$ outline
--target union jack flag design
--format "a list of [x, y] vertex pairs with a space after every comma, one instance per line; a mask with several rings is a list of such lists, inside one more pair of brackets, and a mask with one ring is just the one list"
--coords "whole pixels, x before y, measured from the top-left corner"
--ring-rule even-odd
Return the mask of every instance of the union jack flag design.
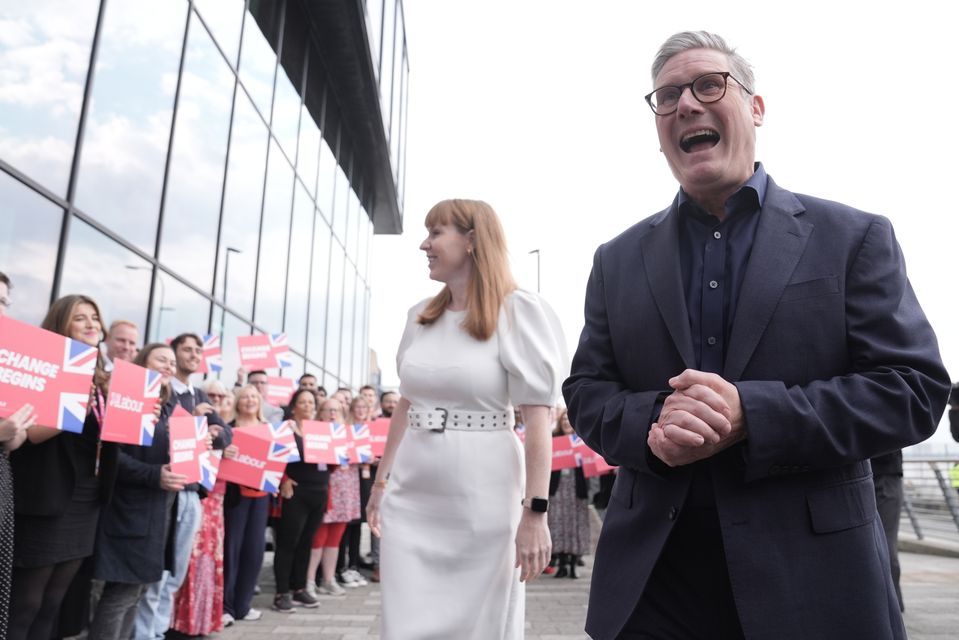
[[219, 373], [222, 369], [222, 353], [219, 334], [208, 334], [203, 336], [202, 354], [203, 358], [197, 373], [203, 374], [210, 373]]
[[301, 459], [296, 445], [294, 433], [288, 421], [282, 421], [273, 424], [269, 424], [269, 433], [273, 444], [270, 455], [272, 459], [289, 463], [295, 462], [299, 462]]
[[[69, 338], [65, 339], [62, 369], [63, 374], [74, 374], [85, 377], [89, 376], [91, 381], [95, 368], [99, 351], [94, 347]], [[56, 427], [61, 430], [77, 433], [82, 432], [89, 399], [88, 394], [78, 393], [60, 392], [60, 405]]]
[[334, 446], [334, 450], [336, 458], [336, 464], [343, 466], [348, 466], [351, 462], [350, 451], [354, 448], [352, 442], [347, 444]]
[[350, 437], [354, 445], [353, 449], [352, 462], [362, 464], [373, 462], [371, 434], [368, 424], [362, 423], [350, 424]]
[[274, 471], [268, 470], [263, 472], [261, 484], [259, 489], [268, 493], [273, 494], [278, 493], [283, 474], [283, 471]]
[[[147, 370], [147, 374], [144, 381], [144, 399], [158, 399], [162, 383], [162, 375], [158, 372], [151, 370]], [[151, 413], [141, 415], [141, 425], [139, 443], [142, 446], [151, 446], [155, 435], [155, 427], [156, 425], [154, 415]]]
[[67, 339], [64, 348], [64, 353], [62, 369], [63, 373], [70, 373], [93, 376], [98, 354], [98, 349], [75, 340]]
[[200, 484], [205, 487], [208, 491], [213, 491], [215, 485], [221, 459], [223, 453], [218, 450], [208, 450], [201, 453], [199, 457], [200, 471]]
[[373, 462], [372, 445], [368, 442], [364, 444], [356, 443], [354, 447], [354, 451], [356, 460], [353, 461], [363, 464]]
[[338, 423], [330, 423], [330, 429], [333, 440], [347, 440], [349, 436], [349, 432], [347, 425]]
[[57, 429], [74, 433], [81, 433], [83, 429], [83, 424], [85, 419], [89, 396], [86, 394], [81, 394], [65, 392], [59, 393], [59, 407], [57, 424], [56, 425]]
[[271, 493], [277, 493], [286, 465], [285, 456], [274, 455], [273, 445], [275, 444], [270, 435], [270, 425], [263, 425], [254, 427], [235, 429], [233, 433], [233, 444], [239, 449], [236, 459], [224, 459], [219, 467], [218, 478]]
[[366, 440], [370, 439], [370, 430], [368, 424], [364, 423], [358, 423], [351, 425], [352, 430], [351, 436], [354, 441], [359, 440]]
[[272, 354], [276, 361], [276, 366], [280, 368], [289, 368], [293, 366], [292, 356], [290, 351], [286, 332], [277, 334], [270, 334], [270, 342]]

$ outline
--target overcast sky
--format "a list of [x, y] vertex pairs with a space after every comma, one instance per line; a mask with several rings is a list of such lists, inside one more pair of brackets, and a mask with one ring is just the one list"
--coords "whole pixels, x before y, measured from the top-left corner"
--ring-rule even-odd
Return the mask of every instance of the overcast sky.
[[[690, 28], [717, 32], [752, 62], [766, 108], [765, 123], [758, 133], [758, 157], [781, 187], [834, 200], [891, 218], [904, 251], [911, 281], [939, 337], [943, 357], [954, 378], [959, 376], [959, 329], [954, 277], [959, 224], [953, 189], [958, 178], [951, 121], [959, 101], [952, 14], [947, 3], [918, 0], [882, 10], [874, 3], [806, 2], [800, 10], [752, 2], [651, 3], [621, 0], [404, 0], [410, 65], [409, 124], [404, 235], [375, 237], [372, 245], [373, 293], [370, 346], [378, 352], [385, 387], [396, 386], [395, 353], [409, 307], [440, 288], [428, 278], [426, 259], [417, 248], [425, 234], [421, 221], [435, 201], [452, 197], [486, 199], [502, 217], [510, 246], [514, 272], [522, 287], [536, 290], [536, 258], [527, 252], [540, 249], [541, 291], [561, 317], [572, 353], [581, 329], [584, 292], [594, 249], [633, 223], [667, 206], [678, 188], [658, 148], [652, 114], [642, 97], [652, 89], [648, 65], [667, 36]], [[945, 421], [932, 442], [949, 442]]]

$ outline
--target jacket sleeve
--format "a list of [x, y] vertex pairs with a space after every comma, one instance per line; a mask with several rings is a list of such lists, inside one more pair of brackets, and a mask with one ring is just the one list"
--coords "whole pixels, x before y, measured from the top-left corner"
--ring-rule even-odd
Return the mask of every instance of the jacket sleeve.
[[624, 383], [616, 362], [610, 333], [603, 273], [603, 245], [594, 254], [594, 263], [587, 285], [585, 305], [585, 323], [576, 352], [572, 360], [571, 375], [564, 383], [563, 390], [572, 424], [577, 432], [593, 450], [602, 455], [609, 463], [659, 475], [667, 468], [649, 451], [646, 441], [650, 425], [658, 413], [668, 390], [631, 391]]
[[866, 230], [846, 276], [845, 325], [849, 370], [841, 375], [788, 387], [783, 382], [772, 380], [737, 381], [747, 427], [746, 454], [746, 481], [776, 474], [842, 466], [896, 450], [920, 442], [934, 433], [946, 403], [950, 382], [940, 358], [936, 337], [924, 314], [907, 278], [904, 261], [890, 222], [878, 216]]

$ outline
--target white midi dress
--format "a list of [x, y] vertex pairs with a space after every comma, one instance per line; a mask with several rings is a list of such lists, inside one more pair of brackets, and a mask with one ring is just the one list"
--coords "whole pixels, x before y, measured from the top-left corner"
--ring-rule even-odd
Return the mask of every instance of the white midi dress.
[[[382, 640], [508, 640], [524, 638], [525, 590], [515, 566], [515, 541], [525, 484], [525, 460], [522, 446], [512, 429], [487, 432], [445, 430], [440, 432], [407, 429], [396, 455], [381, 508], [382, 534], [380, 557], [382, 605]], [[519, 290], [506, 297], [496, 331], [488, 341], [475, 340], [461, 326], [466, 312], [447, 311], [428, 327], [415, 322], [426, 301], [411, 308], [397, 357], [401, 396], [410, 401], [412, 410], [511, 411], [511, 405], [556, 405], [560, 385], [567, 372], [564, 340], [556, 315], [538, 296]]]

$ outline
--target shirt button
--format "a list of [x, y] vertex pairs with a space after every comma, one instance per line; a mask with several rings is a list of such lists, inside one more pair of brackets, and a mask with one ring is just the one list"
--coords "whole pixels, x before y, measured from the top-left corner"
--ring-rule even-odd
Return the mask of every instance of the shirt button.
[[669, 520], [675, 520], [677, 516], [678, 512], [678, 511], [676, 507], [670, 507], [668, 514], [668, 515]]
[[719, 285], [718, 281], [712, 280], [709, 283], [709, 287], [712, 289], [716, 289]]
[[713, 346], [717, 343], [717, 339], [715, 337], [711, 336], [707, 338], [707, 343], [709, 346]]
[[713, 235], [715, 239], [721, 239], [722, 237], [722, 236], [721, 232], [717, 231], [714, 231]]

